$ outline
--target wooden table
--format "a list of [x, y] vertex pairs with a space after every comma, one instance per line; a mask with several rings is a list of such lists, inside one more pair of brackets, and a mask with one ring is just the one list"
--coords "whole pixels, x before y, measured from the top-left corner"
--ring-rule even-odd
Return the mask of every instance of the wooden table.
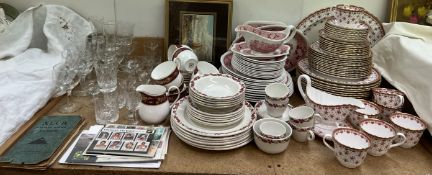
[[[0, 174], [10, 175], [17, 174], [43, 174], [70, 175], [98, 174], [102, 175], [121, 174], [137, 174], [141, 175], [148, 174], [255, 174], [259, 175], [272, 174], [386, 174], [432, 174], [432, 140], [426, 132], [420, 144], [410, 149], [398, 148], [394, 148], [385, 155], [380, 157], [367, 156], [366, 160], [359, 168], [351, 169], [346, 168], [339, 164], [332, 152], [322, 144], [321, 138], [317, 138], [309, 143], [299, 143], [293, 140], [286, 151], [277, 155], [269, 155], [260, 151], [253, 142], [239, 149], [227, 151], [208, 151], [195, 148], [184, 143], [177, 138], [175, 134], [171, 134], [168, 153], [162, 164], [160, 169], [117, 168], [111, 167], [84, 166], [78, 165], [64, 165], [56, 163], [45, 171], [38, 171], [14, 169], [0, 169]], [[88, 123], [85, 128], [87, 128], [95, 123], [93, 106], [89, 97], [73, 97], [75, 101], [79, 102], [84, 106], [75, 114], [79, 114], [85, 117]], [[296, 106], [302, 104], [303, 101], [296, 92], [290, 99], [290, 103]], [[56, 105], [48, 114], [58, 114]], [[119, 122], [122, 123], [126, 119], [121, 118]], [[126, 113], [122, 110], [121, 116]], [[64, 103], [64, 99], [59, 103]]]

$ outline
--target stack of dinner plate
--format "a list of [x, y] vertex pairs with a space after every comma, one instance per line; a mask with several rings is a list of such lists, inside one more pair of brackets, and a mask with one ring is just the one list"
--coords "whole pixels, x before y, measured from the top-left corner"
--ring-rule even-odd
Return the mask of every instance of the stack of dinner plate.
[[245, 101], [245, 85], [238, 79], [229, 75], [223, 74], [205, 74], [194, 77], [190, 82], [189, 93], [190, 95], [181, 99], [173, 105], [171, 116], [171, 125], [174, 132], [179, 139], [192, 146], [203, 149], [212, 150], [226, 150], [238, 148], [250, 142], [253, 138], [250, 129], [253, 123], [256, 119], [256, 114], [251, 105]]
[[334, 95], [358, 98], [368, 98], [370, 94], [370, 89], [379, 86], [381, 81], [381, 76], [372, 66], [372, 55], [369, 42], [367, 40], [369, 28], [364, 22], [360, 20], [356, 21], [348, 20], [346, 18], [337, 16], [326, 21], [325, 28], [319, 31], [319, 40], [310, 45], [308, 51], [308, 58], [299, 62], [297, 72], [299, 74], [307, 74], [314, 80], [312, 85], [316, 88], [330, 93]]

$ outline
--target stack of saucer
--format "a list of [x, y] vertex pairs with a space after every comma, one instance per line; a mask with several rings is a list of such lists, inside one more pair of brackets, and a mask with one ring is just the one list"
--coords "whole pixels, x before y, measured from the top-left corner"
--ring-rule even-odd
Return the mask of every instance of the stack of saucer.
[[[326, 23], [324, 29], [319, 31], [319, 40], [309, 46], [309, 58], [299, 62], [297, 71], [299, 74], [308, 74], [313, 80], [313, 86], [319, 89], [330, 93], [334, 95], [358, 98], [367, 98], [370, 94], [370, 89], [379, 86], [381, 78], [380, 74], [372, 68], [372, 54], [370, 48], [370, 44], [367, 39], [369, 28], [363, 21], [349, 18], [349, 21], [344, 15], [336, 16], [329, 19]], [[357, 13], [353, 11], [352, 14]]]
[[198, 148], [210, 150], [226, 150], [238, 148], [250, 142], [254, 138], [250, 130], [257, 118], [253, 107], [247, 102], [245, 102], [245, 85], [238, 79], [229, 75], [223, 74], [206, 74], [200, 75], [193, 78], [190, 83], [189, 96], [183, 98], [174, 104], [171, 114], [171, 125], [174, 132], [181, 140], [190, 145]]

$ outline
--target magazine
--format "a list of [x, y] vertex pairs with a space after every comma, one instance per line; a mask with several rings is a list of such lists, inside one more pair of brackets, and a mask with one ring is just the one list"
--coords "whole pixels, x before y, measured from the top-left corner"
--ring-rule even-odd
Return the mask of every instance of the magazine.
[[103, 154], [114, 155], [118, 155], [137, 156], [153, 158], [156, 154], [156, 152], [160, 146], [163, 140], [161, 139], [167, 129], [164, 127], [156, 127], [124, 125], [112, 124], [107, 125], [94, 137], [92, 141], [88, 146], [85, 151], [85, 155], [98, 155]]

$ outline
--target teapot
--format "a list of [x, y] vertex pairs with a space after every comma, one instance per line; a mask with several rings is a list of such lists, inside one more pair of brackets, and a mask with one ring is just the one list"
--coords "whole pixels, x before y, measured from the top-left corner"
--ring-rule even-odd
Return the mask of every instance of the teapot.
[[179, 88], [175, 86], [171, 86], [167, 91], [166, 87], [159, 85], [140, 85], [135, 90], [141, 94], [142, 99], [138, 106], [138, 113], [141, 119], [145, 122], [151, 124], [155, 124], [163, 122], [169, 114], [171, 109], [172, 105], [169, 104], [168, 97], [171, 92], [177, 91], [177, 97], [172, 104], [174, 104], [179, 98], [181, 94]]

